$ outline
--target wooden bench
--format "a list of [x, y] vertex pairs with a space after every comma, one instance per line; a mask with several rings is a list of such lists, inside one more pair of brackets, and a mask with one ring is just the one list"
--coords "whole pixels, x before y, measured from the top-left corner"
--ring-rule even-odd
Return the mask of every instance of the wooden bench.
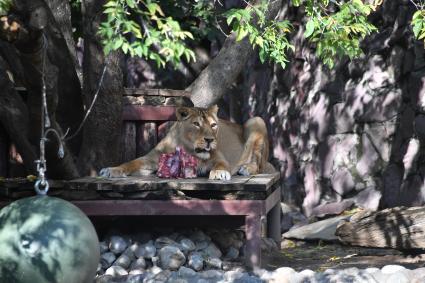
[[[264, 174], [247, 177], [236, 176], [230, 181], [223, 181], [209, 180], [205, 178], [187, 179], [161, 179], [154, 176], [140, 177], [132, 177], [112, 179], [87, 177], [70, 181], [50, 181], [50, 187], [49, 195], [69, 200], [90, 216], [126, 216], [145, 215], [152, 216], [157, 215], [180, 216], [219, 216], [244, 217], [244, 226], [246, 242], [245, 258], [249, 266], [259, 266], [261, 262], [261, 237], [267, 235], [279, 243], [281, 238], [280, 227], [280, 198], [281, 194], [278, 181], [280, 176], [276, 174]], [[12, 200], [27, 196], [34, 195], [33, 184], [25, 179], [6, 179], [0, 182], [0, 208], [6, 205]]]
[[[260, 175], [248, 177], [234, 177], [230, 182], [212, 181], [205, 179], [175, 180], [159, 179], [155, 177], [110, 179], [84, 178], [71, 181], [51, 181], [49, 195], [56, 196], [72, 201], [88, 215], [110, 216], [141, 215], [174, 215], [199, 216], [206, 215], [243, 217], [245, 221], [247, 263], [253, 266], [259, 266], [261, 257], [261, 236], [268, 236], [280, 243], [280, 201], [279, 174], [272, 175]], [[175, 106], [192, 106], [188, 92], [162, 89], [126, 89], [124, 94], [123, 127], [121, 147], [122, 151], [122, 163], [148, 153], [166, 133], [171, 121], [175, 121]], [[17, 199], [34, 194], [32, 184], [25, 179], [0, 180], [0, 206], [4, 206], [12, 200]], [[0, 132], [0, 172], [6, 172], [8, 165], [2, 160], [6, 155], [8, 150], [7, 139], [3, 139]]]

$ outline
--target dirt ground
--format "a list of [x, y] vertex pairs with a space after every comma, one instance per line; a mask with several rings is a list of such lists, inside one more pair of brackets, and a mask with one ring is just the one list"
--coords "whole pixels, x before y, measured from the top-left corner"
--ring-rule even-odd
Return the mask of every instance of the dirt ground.
[[275, 269], [282, 266], [291, 267], [298, 271], [309, 269], [318, 272], [331, 268], [336, 269], [340, 269], [352, 267], [362, 268], [373, 267], [380, 267], [391, 264], [401, 265], [411, 269], [417, 268], [425, 266], [425, 250], [415, 251], [408, 253], [404, 253], [400, 251], [389, 249], [363, 248], [359, 247], [343, 246], [339, 244], [309, 243], [301, 242], [285, 241], [281, 250], [277, 251], [263, 253], [262, 263], [262, 267], [269, 270]]

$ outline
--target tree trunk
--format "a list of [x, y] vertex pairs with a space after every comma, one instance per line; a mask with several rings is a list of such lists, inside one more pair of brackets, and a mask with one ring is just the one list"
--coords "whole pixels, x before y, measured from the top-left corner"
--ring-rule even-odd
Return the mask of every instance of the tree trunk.
[[102, 8], [105, 2], [102, 0], [89, 0], [83, 2], [84, 51], [83, 69], [84, 79], [83, 93], [84, 93], [86, 109], [90, 106], [91, 102], [96, 91], [101, 77], [104, 65], [107, 65], [105, 76], [100, 89], [98, 97], [91, 113], [84, 127], [84, 137], [78, 163], [80, 171], [83, 175], [95, 175], [103, 167], [115, 165], [119, 162], [120, 156], [119, 145], [122, 122], [122, 95], [124, 91], [123, 86], [123, 76], [119, 65], [121, 57], [121, 53], [115, 51], [105, 58], [97, 31], [102, 20]]
[[[247, 37], [240, 41], [236, 41], [236, 34], [231, 34], [225, 41], [223, 46], [219, 53], [201, 73], [198, 78], [186, 89], [192, 93], [191, 98], [195, 106], [205, 108], [217, 103], [219, 99], [223, 96], [230, 87], [237, 79], [239, 75], [246, 65], [249, 58], [253, 53], [253, 48]], [[270, 1], [268, 6], [267, 17], [269, 19], [275, 18], [281, 6], [281, 1]]]
[[[13, 16], [9, 17], [9, 24], [15, 24], [15, 28], [8, 28], [4, 24], [0, 35], [2, 39], [12, 42], [19, 52], [22, 65], [22, 72], [13, 71], [12, 73], [22, 73], [23, 77], [22, 81], [28, 92], [27, 104], [29, 116], [29, 140], [33, 146], [38, 147], [40, 136], [42, 75], [45, 75], [48, 110], [52, 128], [62, 133], [62, 129], [69, 129], [73, 132], [81, 120], [82, 108], [81, 88], [75, 68], [74, 62], [60, 28], [56, 22], [53, 13], [57, 13], [57, 19], [59, 14], [63, 16], [69, 13], [69, 9], [61, 9], [57, 4], [52, 12], [43, 1], [16, 0], [12, 12]], [[81, 141], [78, 137], [68, 143], [69, 147], [65, 146], [65, 158], [59, 159], [57, 155], [58, 144], [55, 139], [49, 136], [50, 140], [46, 145], [46, 157], [49, 164], [55, 164], [48, 169], [48, 176], [55, 178], [74, 178], [79, 175], [74, 162], [74, 155], [78, 150]], [[25, 132], [14, 138], [13, 133], [9, 132], [13, 140], [20, 140]], [[49, 2], [59, 4], [57, 0], [53, 0]], [[9, 54], [2, 52], [2, 54], [8, 56]], [[5, 107], [14, 107], [13, 104]], [[6, 61], [11, 62], [9, 57]], [[29, 160], [24, 163], [33, 162]]]
[[402, 207], [398, 207], [375, 212], [365, 211], [353, 215], [349, 221], [340, 223], [335, 233], [342, 243], [358, 246], [403, 249], [425, 249], [425, 208], [421, 207], [414, 207], [408, 208]]
[[[28, 130], [29, 118], [27, 108], [23, 100], [15, 90], [12, 82], [9, 78], [7, 71], [8, 67], [4, 61], [0, 59], [0, 89], [2, 90], [0, 93], [0, 121], [9, 136], [11, 137], [22, 157], [28, 174], [35, 174], [36, 172], [35, 160], [37, 159], [35, 147], [29, 142], [28, 136], [29, 128]], [[7, 48], [2, 44], [4, 48]]]

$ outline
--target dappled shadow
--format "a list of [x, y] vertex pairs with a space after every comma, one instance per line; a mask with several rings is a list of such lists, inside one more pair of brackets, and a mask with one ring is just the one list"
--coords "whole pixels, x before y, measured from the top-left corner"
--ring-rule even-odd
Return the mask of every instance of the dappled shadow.
[[387, 209], [377, 212], [361, 212], [354, 215], [351, 220], [344, 223], [338, 227], [336, 234], [341, 240], [344, 243], [352, 245], [369, 247], [392, 248], [403, 250], [410, 250], [422, 249], [424, 245], [423, 240], [423, 236], [425, 232], [423, 228], [423, 216], [425, 212], [423, 208], [408, 208], [401, 207], [397, 208]]

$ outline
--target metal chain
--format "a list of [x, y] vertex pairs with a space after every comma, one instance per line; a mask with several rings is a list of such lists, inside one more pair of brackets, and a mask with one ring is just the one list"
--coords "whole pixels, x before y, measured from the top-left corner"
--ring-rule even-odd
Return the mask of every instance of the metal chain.
[[46, 128], [50, 128], [51, 125], [50, 120], [48, 113], [47, 102], [46, 87], [45, 76], [47, 41], [46, 37], [43, 32], [42, 60], [42, 70], [41, 74], [42, 88], [41, 96], [42, 100], [41, 107], [41, 126], [40, 149], [40, 158], [34, 162], [37, 162], [38, 179], [35, 184], [35, 190], [38, 195], [46, 195], [48, 191], [49, 187], [48, 181], [46, 180], [45, 173], [47, 169], [46, 165], [45, 152], [46, 132], [47, 134]]
[[71, 136], [67, 137], [69, 131], [69, 127], [63, 136], [55, 129], [51, 127], [51, 121], [50, 121], [47, 103], [47, 99], [45, 75], [47, 51], [47, 38], [43, 32], [42, 61], [42, 69], [41, 74], [42, 88], [41, 97], [42, 101], [41, 108], [41, 124], [40, 147], [40, 158], [36, 160], [38, 175], [38, 179], [35, 183], [34, 187], [38, 195], [46, 195], [49, 189], [49, 184], [44, 173], [47, 171], [47, 166], [45, 156], [45, 144], [47, 140], [48, 142], [47, 135], [52, 132], [57, 139], [59, 145], [58, 154], [59, 158], [64, 158], [64, 142], [73, 138], [78, 135], [91, 112], [96, 101], [105, 77], [107, 62], [106, 63], [107, 57], [105, 60], [101, 76], [92, 101], [88, 110], [87, 110], [83, 119], [76, 131]]

